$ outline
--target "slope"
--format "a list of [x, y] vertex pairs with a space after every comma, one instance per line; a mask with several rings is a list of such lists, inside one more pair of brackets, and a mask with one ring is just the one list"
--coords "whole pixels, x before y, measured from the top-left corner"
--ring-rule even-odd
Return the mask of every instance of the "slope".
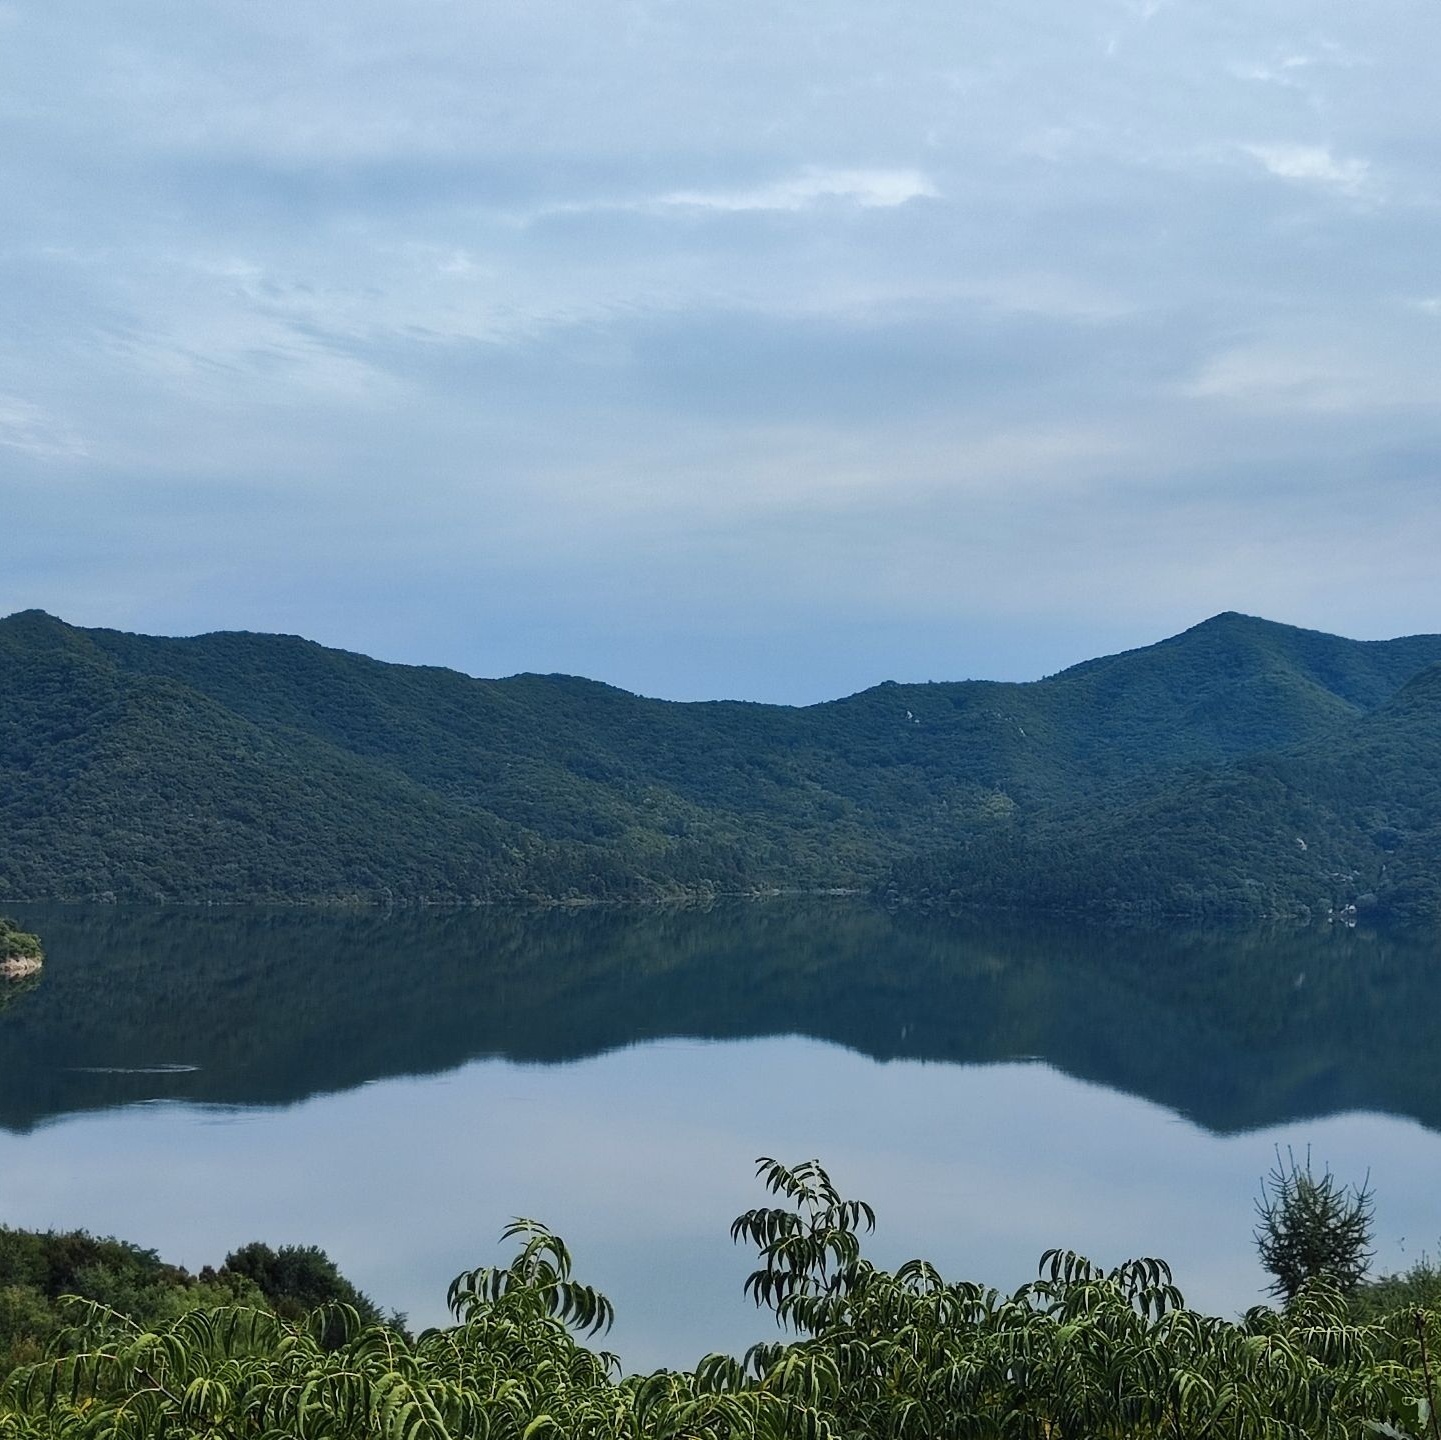
[[1175, 774], [1153, 774], [1124, 802], [1104, 808], [1062, 803], [1001, 835], [903, 861], [893, 869], [885, 889], [897, 903], [1034, 907], [1106, 915], [1209, 916], [1245, 917], [1360, 913], [1410, 920], [1441, 918], [1441, 669], [1440, 665], [1422, 671], [1381, 707], [1310, 743]]
[[171, 640], [72, 627], [37, 611], [0, 620], [0, 826], [0, 896], [70, 898], [101, 894], [206, 898], [628, 896], [699, 890], [868, 884], [902, 858], [1026, 829], [1065, 805], [1112, 815], [1193, 767], [1338, 736], [1424, 664], [1441, 660], [1441, 637], [1358, 643], [1235, 615], [1220, 616], [1171, 640], [1028, 684], [981, 682], [879, 686], [844, 700], [802, 709], [729, 702], [676, 705], [563, 675], [477, 680], [446, 670], [385, 664], [292, 637], [229, 633]]

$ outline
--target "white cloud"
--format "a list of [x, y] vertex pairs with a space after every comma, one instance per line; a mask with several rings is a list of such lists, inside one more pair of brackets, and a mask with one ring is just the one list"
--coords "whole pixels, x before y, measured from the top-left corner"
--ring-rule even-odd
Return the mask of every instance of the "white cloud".
[[1359, 194], [1368, 181], [1371, 169], [1367, 161], [1354, 158], [1342, 159], [1335, 157], [1328, 146], [1281, 144], [1244, 144], [1241, 149], [1272, 175], [1293, 182], [1312, 184], [1353, 196]]
[[1301, 88], [1304, 72], [1321, 70], [1351, 70], [1370, 64], [1367, 59], [1346, 49], [1332, 40], [1322, 39], [1310, 50], [1288, 50], [1276, 53], [1273, 59], [1267, 62], [1234, 61], [1226, 66], [1227, 73], [1237, 79], [1273, 84], [1290, 88]]
[[44, 459], [65, 459], [84, 457], [88, 452], [83, 440], [58, 422], [39, 407], [18, 397], [0, 394], [0, 446]]
[[1209, 360], [1183, 388], [1183, 393], [1195, 399], [1241, 401], [1272, 405], [1278, 403], [1313, 408], [1320, 396], [1334, 396], [1337, 389], [1337, 377], [1332, 365], [1313, 355], [1258, 346], [1232, 350]]
[[1247, 410], [1272, 413], [1345, 414], [1412, 406], [1429, 407], [1437, 402], [1437, 385], [1421, 372], [1392, 368], [1355, 350], [1342, 350], [1333, 345], [1314, 347], [1261, 343], [1231, 349], [1208, 360], [1180, 392], [1191, 399], [1228, 402]]
[[1314, 67], [1320, 62], [1316, 56], [1300, 52], [1284, 55], [1273, 63], [1237, 62], [1228, 65], [1227, 70], [1234, 78], [1290, 86], [1298, 84], [1294, 74]]
[[1252, 62], [1233, 62], [1227, 66], [1227, 73], [1237, 80], [1278, 85], [1294, 88], [1298, 83], [1288, 71], [1289, 67], [1284, 64], [1277, 66]]
[[847, 202], [866, 209], [893, 208], [921, 198], [938, 198], [940, 192], [926, 175], [916, 170], [837, 169], [814, 168], [790, 178], [743, 190], [679, 190], [663, 195], [654, 203], [662, 207], [692, 208], [730, 212], [806, 210], [828, 200]]
[[807, 212], [826, 205], [843, 205], [865, 210], [894, 209], [918, 199], [940, 199], [940, 190], [924, 172], [912, 169], [861, 169], [810, 167], [788, 177], [754, 186], [730, 189], [681, 188], [635, 199], [598, 199], [547, 204], [534, 211], [510, 214], [509, 221], [523, 225], [549, 217], [586, 215], [604, 212], [627, 212], [653, 215], [698, 212], [725, 214]]

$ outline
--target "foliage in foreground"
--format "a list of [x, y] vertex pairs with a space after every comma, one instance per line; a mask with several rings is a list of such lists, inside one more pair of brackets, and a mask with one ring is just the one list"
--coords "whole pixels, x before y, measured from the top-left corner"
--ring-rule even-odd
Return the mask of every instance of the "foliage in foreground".
[[1335, 1290], [1308, 1287], [1280, 1312], [1260, 1307], [1234, 1323], [1187, 1310], [1163, 1262], [1141, 1259], [1104, 1272], [1072, 1253], [1049, 1252], [1038, 1280], [1011, 1295], [944, 1280], [923, 1260], [881, 1272], [862, 1257], [860, 1235], [874, 1224], [869, 1207], [843, 1198], [814, 1161], [792, 1169], [763, 1160], [760, 1173], [778, 1202], [741, 1215], [731, 1232], [758, 1247], [760, 1262], [746, 1288], [796, 1339], [754, 1347], [742, 1362], [710, 1355], [689, 1371], [620, 1377], [615, 1359], [580, 1342], [607, 1329], [613, 1314], [606, 1299], [574, 1278], [566, 1246], [540, 1224], [518, 1220], [507, 1233], [521, 1245], [510, 1265], [463, 1273], [449, 1291], [456, 1325], [410, 1339], [390, 1325], [364, 1324], [354, 1308], [333, 1305], [295, 1322], [249, 1304], [194, 1310], [148, 1330], [96, 1302], [73, 1301], [73, 1327], [50, 1359], [16, 1372], [0, 1399], [0, 1436], [336, 1437], [555, 1436], [779, 1437], [784, 1436], [1309, 1437], [1437, 1433], [1428, 1405], [1427, 1353], [1441, 1338], [1436, 1314], [1418, 1310], [1366, 1325], [1353, 1324]]

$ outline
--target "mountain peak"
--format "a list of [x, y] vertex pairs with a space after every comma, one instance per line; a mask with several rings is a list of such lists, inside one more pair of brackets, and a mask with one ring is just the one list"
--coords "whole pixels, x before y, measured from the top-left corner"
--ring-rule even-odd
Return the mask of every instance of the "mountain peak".
[[0, 624], [25, 626], [42, 625], [61, 626], [68, 628], [63, 621], [40, 608], [28, 608], [0, 618]]
[[1224, 631], [1234, 632], [1240, 630], [1265, 631], [1284, 631], [1296, 628], [1275, 621], [1233, 610], [1227, 610], [1214, 615], [1180, 633], [1183, 635]]
[[74, 643], [78, 632], [63, 621], [38, 608], [31, 608], [0, 618], [0, 634], [28, 647], [53, 648]]

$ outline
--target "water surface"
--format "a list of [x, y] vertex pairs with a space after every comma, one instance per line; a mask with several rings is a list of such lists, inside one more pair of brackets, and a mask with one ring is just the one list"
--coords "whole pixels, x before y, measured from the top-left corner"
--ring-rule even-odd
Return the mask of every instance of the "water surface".
[[1062, 1243], [1110, 1262], [1138, 1252], [1169, 1257], [1189, 1298], [1225, 1312], [1253, 1303], [1263, 1282], [1250, 1242], [1252, 1196], [1277, 1144], [1307, 1146], [1346, 1177], [1373, 1174], [1381, 1263], [1396, 1266], [1436, 1243], [1441, 1152], [1441, 971], [1433, 945], [1340, 930], [1209, 937], [895, 919], [864, 905], [830, 901], [723, 906], [710, 910], [477, 911], [452, 913], [75, 908], [26, 910], [51, 956], [43, 982], [0, 1012], [0, 1221], [121, 1233], [196, 1267], [253, 1238], [321, 1244], [380, 1302], [433, 1322], [454, 1271], [500, 1257], [494, 1237], [512, 1214], [538, 1215], [567, 1236], [584, 1277], [604, 1287], [621, 1309], [613, 1344], [630, 1364], [687, 1363], [706, 1349], [739, 1347], [768, 1331], [739, 1295], [749, 1259], [726, 1240], [728, 1220], [760, 1198], [750, 1174], [756, 1155], [821, 1156], [847, 1191], [875, 1202], [882, 1222], [871, 1250], [885, 1263], [924, 1253], [950, 1273], [1010, 1287], [1030, 1277], [1041, 1249]]

